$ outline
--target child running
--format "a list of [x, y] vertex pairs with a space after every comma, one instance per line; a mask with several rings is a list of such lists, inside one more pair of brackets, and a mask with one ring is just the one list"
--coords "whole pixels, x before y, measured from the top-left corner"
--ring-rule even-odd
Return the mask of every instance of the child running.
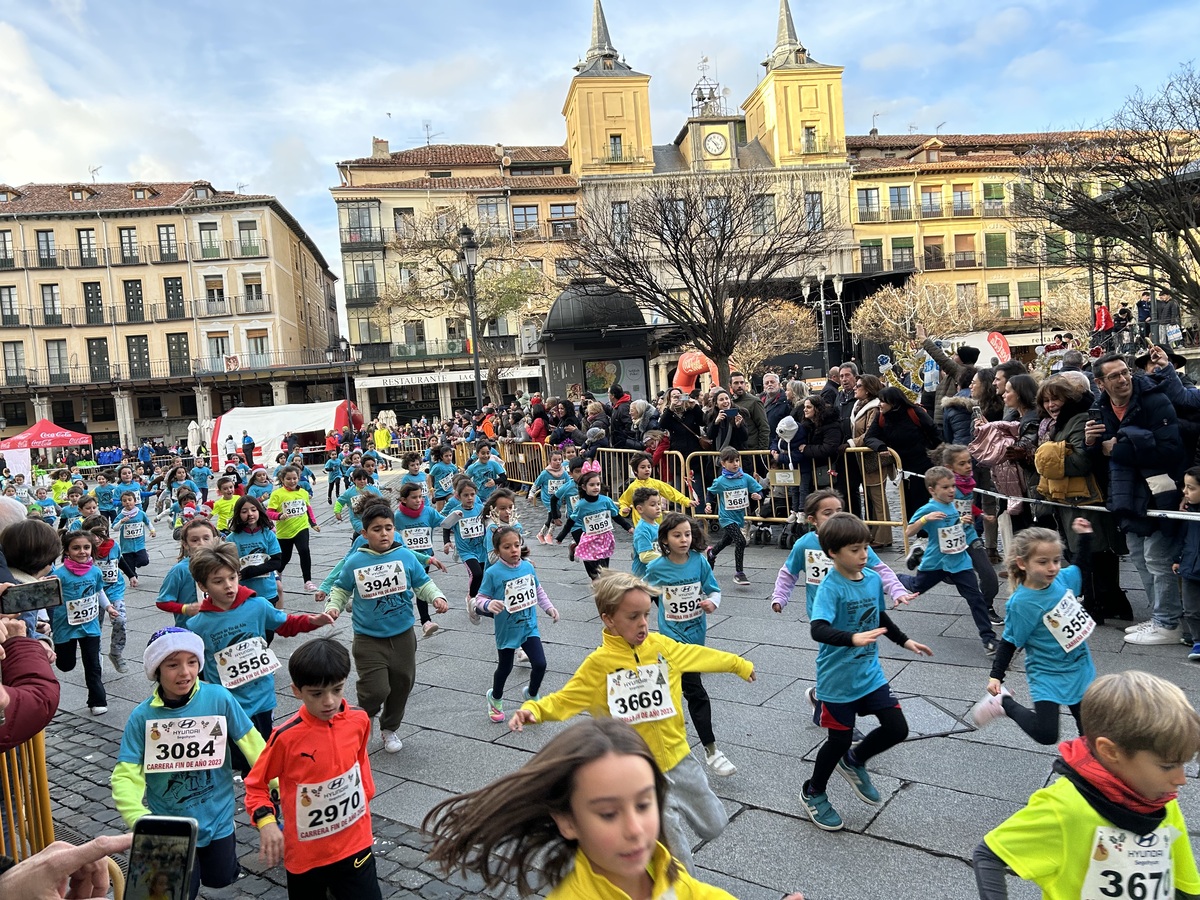
[[[556, 492], [552, 501], [550, 514], [555, 524], [561, 526], [563, 521], [577, 506], [580, 498], [577, 479], [582, 475], [585, 464], [590, 468], [594, 465], [598, 473], [600, 465], [591, 463], [578, 455], [567, 459], [566, 467], [568, 479]], [[580, 533], [572, 530], [573, 543], [569, 546], [569, 560], [575, 561], [575, 551]]]
[[223, 534], [229, 531], [232, 519], [234, 506], [239, 498], [235, 491], [237, 481], [236, 477], [225, 475], [218, 478], [217, 485], [218, 496], [209, 504], [216, 519], [216, 528]]
[[[743, 531], [746, 516], [751, 501], [762, 500], [761, 487], [753, 477], [742, 471], [740, 454], [734, 447], [727, 447], [720, 452], [722, 472], [707, 490], [708, 497], [715, 498], [718, 510], [718, 524], [723, 529], [721, 537], [716, 546], [707, 551], [709, 565], [715, 565], [717, 555], [728, 545], [733, 544], [735, 556], [735, 568], [734, 583], [740, 586], [748, 586], [750, 582], [744, 571], [744, 554], [747, 541]], [[709, 513], [713, 507], [711, 501], [704, 506], [705, 513]]]
[[[820, 701], [821, 725], [827, 729], [827, 738], [818, 751], [811, 776], [803, 785], [800, 798], [810, 819], [824, 831], [841, 831], [844, 823], [827, 796], [827, 781], [835, 770], [847, 781], [856, 795], [867, 804], [879, 805], [881, 798], [865, 766], [870, 759], [905, 740], [908, 734], [907, 722], [879, 661], [877, 641], [882, 636], [918, 655], [933, 656], [930, 648], [907, 637], [887, 616], [882, 581], [867, 565], [871, 531], [860, 519], [846, 512], [831, 516], [819, 529], [821, 548], [835, 566], [823, 581], [814, 602], [810, 630], [812, 638], [820, 645], [816, 662], [816, 697]], [[856, 718], [865, 715], [877, 716], [880, 724], [856, 746], [852, 746]]]
[[537, 476], [528, 493], [528, 499], [532, 504], [539, 496], [546, 511], [545, 523], [539, 528], [536, 538], [539, 543], [548, 544], [553, 542], [551, 530], [554, 521], [553, 510], [553, 501], [556, 494], [569, 477], [563, 465], [564, 458], [561, 450], [553, 449], [549, 451], [549, 461], [547, 467]]
[[485, 442], [481, 442], [476, 449], [476, 460], [466, 467], [466, 473], [476, 485], [479, 501], [485, 503], [495, 489], [500, 486], [507, 484], [507, 480], [503, 464], [498, 460], [492, 457], [491, 446]]
[[450, 446], [439, 446], [431, 449], [432, 460], [428, 470], [428, 480], [434, 507], [441, 513], [445, 504], [454, 495], [454, 483], [457, 476], [462, 474], [454, 462], [454, 449]]
[[506, 681], [512, 670], [517, 650], [524, 650], [531, 668], [530, 683], [523, 690], [524, 700], [538, 699], [540, 686], [546, 671], [546, 660], [537, 625], [537, 607], [544, 609], [556, 623], [560, 615], [542, 588], [532, 564], [522, 557], [522, 540], [520, 532], [512, 526], [501, 526], [494, 531], [491, 541], [498, 560], [485, 571], [475, 603], [494, 617], [495, 636], [498, 658], [492, 688], [487, 692], [488, 714], [492, 722], [504, 722], [503, 697]]
[[754, 664], [736, 655], [704, 647], [681, 643], [649, 629], [652, 588], [629, 573], [607, 572], [591, 584], [603, 627], [601, 646], [588, 655], [562, 690], [525, 703], [510, 720], [509, 728], [520, 732], [526, 724], [565, 720], [587, 710], [594, 717], [609, 716], [633, 725], [651, 747], [656, 761], [671, 783], [663, 813], [668, 844], [687, 867], [692, 868], [691, 848], [682, 826], [682, 817], [686, 817], [692, 830], [705, 841], [717, 838], [729, 820], [723, 806], [710, 787], [703, 767], [690, 752], [682, 711], [681, 675], [686, 672], [731, 672], [748, 681], [755, 681]]
[[[517, 519], [515, 504], [517, 496], [509, 488], [498, 488], [488, 499], [483, 508], [483, 516], [485, 523], [485, 546], [493, 547], [493, 535], [499, 528], [510, 527], [516, 530], [520, 538], [523, 558], [528, 556], [528, 549], [525, 543], [524, 527]], [[489, 565], [497, 560], [497, 555], [493, 548], [488, 557]]]
[[450, 555], [452, 548], [450, 535], [453, 534], [453, 548], [468, 571], [469, 579], [466, 601], [469, 619], [472, 624], [479, 624], [479, 614], [474, 601], [480, 586], [487, 561], [487, 552], [485, 540], [485, 523], [482, 513], [482, 504], [477, 501], [477, 490], [474, 482], [466, 476], [459, 476], [455, 481], [455, 497], [443, 506], [442, 512], [447, 518], [458, 512], [460, 517], [450, 530], [443, 529], [444, 553]]
[[179, 536], [180, 547], [177, 562], [165, 575], [155, 604], [158, 609], [173, 614], [176, 627], [183, 627], [185, 622], [198, 611], [204, 599], [203, 590], [197, 586], [190, 573], [189, 560], [192, 553], [202, 548], [212, 546], [220, 542], [221, 538], [210, 519], [197, 518], [181, 528]]
[[312, 511], [309, 503], [310, 495], [299, 487], [299, 470], [291, 466], [285, 466], [280, 475], [280, 485], [271, 493], [266, 506], [268, 511], [277, 513], [276, 534], [282, 551], [281, 572], [289, 565], [294, 550], [298, 553], [305, 592], [314, 593], [318, 586], [312, 581], [311, 560], [309, 545], [309, 529], [319, 532], [320, 528], [312, 520]]
[[[371, 732], [370, 718], [360, 709], [349, 705], [342, 696], [351, 670], [350, 654], [342, 644], [332, 638], [318, 638], [304, 643], [289, 657], [288, 666], [292, 694], [302, 703], [299, 710], [275, 729], [246, 780], [246, 808], [260, 833], [260, 860], [269, 868], [283, 860], [290, 900], [326, 897], [326, 891], [336, 900], [381, 900], [373, 848], [372, 824], [369, 806], [376, 792], [367, 750]], [[285, 831], [278, 827], [270, 784], [277, 779]]]
[[1124, 900], [1172, 900], [1200, 895], [1200, 878], [1176, 792], [1188, 782], [1185, 767], [1200, 752], [1200, 717], [1180, 687], [1138, 670], [1098, 677], [1086, 691], [1079, 706], [1084, 735], [1061, 744], [1052, 771], [1061, 777], [1032, 795], [1027, 806], [988, 833], [972, 854], [980, 900], [1006, 900], [1006, 870], [1037, 884], [1046, 900], [1085, 898], [1120, 898]]
[[1004, 625], [1004, 619], [995, 611], [994, 602], [999, 590], [999, 583], [995, 568], [985, 547], [977, 521], [994, 519], [985, 516], [982, 508], [976, 506], [973, 499], [976, 486], [970, 452], [966, 446], [950, 444], [941, 448], [942, 465], [951, 470], [955, 480], [955, 497], [953, 502], [961, 515], [968, 544], [967, 551], [972, 563], [987, 610], [988, 617], [993, 625]]
[[652, 455], [640, 451], [630, 458], [630, 466], [635, 478], [622, 493], [617, 501], [622, 515], [629, 516], [632, 507], [633, 514], [632, 520], [636, 526], [641, 519], [633, 499], [635, 491], [640, 488], [652, 488], [660, 494], [664, 502], [674, 503], [682, 506], [686, 509], [692, 506], [692, 500], [665, 482], [652, 477], [654, 465]]
[[[551, 887], [548, 900], [594, 900], [598, 898], [689, 898], [693, 900], [733, 900], [733, 895], [693, 879], [672, 855], [666, 823], [671, 788], [646, 740], [626, 724], [606, 718], [582, 719], [551, 739], [524, 767], [478, 790], [443, 800], [428, 813], [421, 827], [434, 839], [428, 858], [445, 872], [477, 875], [490, 893], [512, 884], [522, 898]], [[791, 894], [783, 900], [804, 900], [800, 894]]]
[[402, 487], [408, 484], [418, 484], [424, 492], [427, 487], [427, 480], [425, 475], [421, 473], [422, 455], [416, 452], [409, 452], [402, 458], [402, 464], [406, 471], [402, 477], [400, 483]]
[[659, 543], [659, 530], [658, 521], [661, 516], [661, 506], [662, 498], [656, 489], [649, 487], [640, 487], [632, 493], [631, 501], [638, 514], [638, 520], [633, 532], [632, 563], [632, 572], [636, 577], [645, 580], [647, 566], [662, 555]]
[[136, 569], [149, 566], [149, 558], [145, 548], [145, 532], [149, 529], [151, 537], [156, 537], [156, 531], [144, 511], [140, 508], [138, 493], [134, 491], [125, 491], [120, 494], [121, 510], [114, 522], [116, 538], [121, 549], [120, 569], [128, 576], [130, 587], [137, 589], [139, 582]]
[[[658, 591], [658, 628], [661, 633], [683, 644], [706, 645], [707, 614], [715, 612], [720, 605], [721, 597], [719, 586], [707, 561], [701, 554], [704, 538], [702, 526], [687, 516], [673, 512], [665, 515], [659, 529], [659, 548], [661, 556], [646, 567], [645, 581]], [[727, 777], [734, 775], [737, 769], [716, 745], [712, 722], [711, 704], [699, 672], [684, 672], [681, 677], [682, 690], [694, 726], [704, 748], [706, 765], [718, 776]]]
[[50, 609], [50, 620], [58, 669], [65, 672], [74, 671], [78, 654], [82, 659], [87, 691], [87, 705], [92, 715], [99, 716], [107, 713], [107, 699], [100, 662], [101, 629], [100, 614], [106, 611], [114, 620], [118, 614], [116, 607], [111, 605], [104, 591], [103, 578], [93, 559], [93, 552], [97, 544], [97, 538], [89, 532], [64, 533], [61, 538], [62, 562], [52, 573], [61, 582], [63, 603]]
[[[425, 500], [424, 485], [419, 481], [402, 484], [399, 491], [400, 499], [394, 519], [395, 530], [406, 548], [415, 553], [429, 555], [433, 553], [433, 529], [453, 527], [461, 516], [461, 510], [452, 512], [445, 518]], [[439, 627], [431, 618], [427, 602], [417, 597], [416, 605], [424, 637], [429, 637], [438, 632]], [[417, 457], [418, 465], [420, 460], [418, 454], [408, 454]]]
[[[1080, 602], [1090, 563], [1091, 524], [1085, 518], [1076, 518], [1071, 526], [1080, 539], [1076, 565], [1062, 567], [1063, 546], [1056, 531], [1032, 527], [1016, 532], [1006, 555], [1006, 566], [1013, 591], [1007, 602], [1004, 631], [993, 663], [985, 697], [972, 709], [971, 717], [978, 728], [1005, 714], [1040, 745], [1056, 744], [1059, 737], [1060, 706], [1066, 706], [1080, 728], [1080, 700], [1097, 673], [1086, 641], [1096, 626]], [[1010, 663], [1018, 650], [1025, 650], [1025, 672], [1034, 706], [1032, 710], [1019, 704], [1003, 684]]]
[[348, 507], [353, 532], [352, 539], [362, 532], [362, 523], [356, 511], [356, 498], [365, 495], [382, 496], [378, 487], [371, 482], [371, 475], [366, 469], [356, 466], [348, 475], [350, 486], [341, 494], [337, 498], [334, 508], [335, 517], [340, 523], [343, 511]]
[[569, 515], [564, 518], [564, 527], [555, 540], [558, 544], [569, 534], [576, 530], [581, 533], [573, 556], [584, 561], [588, 577], [594, 581], [600, 576], [601, 570], [607, 568], [615, 547], [613, 528], [614, 521], [627, 532], [632, 532], [633, 524], [619, 513], [619, 509], [612, 499], [601, 494], [601, 476], [598, 464], [584, 464], [583, 471], [578, 480], [579, 501]]
[[[240, 565], [239, 581], [258, 596], [278, 608], [279, 602], [276, 574], [282, 568], [282, 550], [274, 531], [274, 525], [260, 499], [250, 495], [245, 495], [236, 501], [233, 511], [230, 531], [226, 539], [236, 547]], [[266, 641], [270, 644], [273, 632], [268, 631]]]
[[128, 666], [123, 657], [127, 641], [127, 618], [125, 604], [126, 580], [119, 567], [120, 549], [109, 535], [109, 520], [105, 517], [96, 513], [81, 521], [80, 530], [92, 534], [97, 540], [92, 556], [100, 573], [106, 597], [116, 611], [116, 615], [112, 617], [112, 633], [110, 638], [109, 655], [110, 662], [119, 674], [127, 674]]

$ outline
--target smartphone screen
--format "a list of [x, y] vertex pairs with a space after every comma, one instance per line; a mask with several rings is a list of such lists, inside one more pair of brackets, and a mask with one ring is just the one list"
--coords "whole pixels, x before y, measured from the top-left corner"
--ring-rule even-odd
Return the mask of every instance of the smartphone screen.
[[129, 872], [125, 894], [126, 900], [188, 900], [196, 847], [197, 825], [195, 820], [188, 818], [145, 816], [135, 824], [133, 842], [129, 857]]
[[20, 614], [40, 609], [46, 609], [62, 605], [62, 584], [57, 578], [11, 585], [0, 596], [0, 614]]

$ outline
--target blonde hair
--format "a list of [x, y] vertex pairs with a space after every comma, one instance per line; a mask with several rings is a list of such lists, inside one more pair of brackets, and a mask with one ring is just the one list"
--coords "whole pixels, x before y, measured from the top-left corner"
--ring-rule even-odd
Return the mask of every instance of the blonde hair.
[[1018, 563], [1028, 560], [1037, 546], [1046, 543], [1055, 544], [1061, 554], [1062, 542], [1058, 533], [1047, 528], [1029, 527], [1015, 533], [1009, 543], [1003, 562], [1003, 569], [1009, 580], [1010, 586], [1015, 589], [1026, 581], [1026, 573]]
[[655, 592], [648, 584], [630, 573], [602, 569], [598, 578], [591, 583], [597, 610], [601, 616], [607, 615], [611, 617], [615, 614], [629, 591], [640, 590], [652, 597]]
[[1136, 669], [1098, 677], [1087, 689], [1081, 703], [1081, 719], [1084, 736], [1094, 751], [1096, 738], [1106, 737], [1128, 755], [1144, 750], [1152, 752], [1165, 762], [1180, 763], [1189, 761], [1200, 752], [1200, 717], [1182, 689], [1164, 679]]

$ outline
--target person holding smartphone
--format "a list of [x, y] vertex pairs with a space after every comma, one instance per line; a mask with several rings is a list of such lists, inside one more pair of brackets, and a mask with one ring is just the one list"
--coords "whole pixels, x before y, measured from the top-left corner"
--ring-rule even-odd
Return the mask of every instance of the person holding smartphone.
[[[26, 636], [26, 623], [17, 616], [0, 616], [0, 754], [16, 747], [45, 728], [57, 711], [60, 697], [60, 685], [53, 672], [44, 643]], [[10, 586], [0, 584], [0, 594]]]

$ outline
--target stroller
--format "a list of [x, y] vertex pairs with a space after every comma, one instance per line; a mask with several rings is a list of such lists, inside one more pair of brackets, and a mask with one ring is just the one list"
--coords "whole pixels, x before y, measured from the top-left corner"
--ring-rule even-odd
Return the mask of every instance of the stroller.
[[795, 419], [789, 415], [780, 420], [776, 428], [780, 465], [786, 460], [787, 468], [775, 468], [770, 471], [770, 479], [772, 486], [772, 501], [780, 513], [790, 505], [791, 510], [787, 517], [787, 522], [781, 530], [778, 541], [781, 549], [789, 549], [808, 531], [801, 511], [803, 470], [797, 467], [792, 444], [799, 431], [799, 426]]

